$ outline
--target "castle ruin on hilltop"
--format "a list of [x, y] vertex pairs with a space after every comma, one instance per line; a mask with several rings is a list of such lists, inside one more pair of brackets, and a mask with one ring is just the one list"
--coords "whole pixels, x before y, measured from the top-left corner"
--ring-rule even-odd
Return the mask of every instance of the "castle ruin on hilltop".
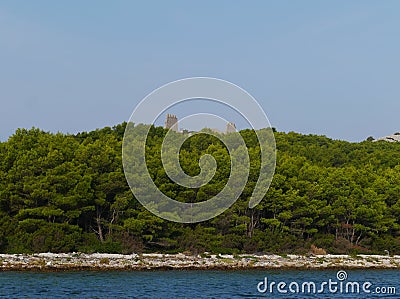
[[[180, 132], [178, 129], [178, 119], [176, 115], [172, 114], [166, 114], [166, 119], [164, 124], [164, 128], [166, 129], [170, 129], [176, 132]], [[226, 134], [236, 132], [236, 127], [235, 123], [231, 122], [228, 122], [226, 126], [225, 132], [221, 132], [220, 130], [216, 129], [210, 129], [218, 133], [224, 133]], [[189, 132], [188, 130], [184, 130], [181, 132]]]
[[176, 116], [176, 115], [171, 114], [167, 114], [166, 117], [165, 124], [164, 128], [168, 129], [172, 129], [174, 131], [178, 132], [178, 120]]

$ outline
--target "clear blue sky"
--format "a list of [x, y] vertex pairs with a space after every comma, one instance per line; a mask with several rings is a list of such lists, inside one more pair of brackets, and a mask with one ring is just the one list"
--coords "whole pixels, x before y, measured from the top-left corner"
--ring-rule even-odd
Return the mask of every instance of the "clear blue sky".
[[400, 131], [400, 1], [281, 1], [46, 1], [34, 1], [2, 0], [0, 6], [0, 140], [5, 140], [19, 127], [38, 127], [47, 131], [76, 132], [114, 125], [127, 120], [136, 104], [152, 90], [168, 82], [191, 76], [212, 76], [231, 81], [249, 91], [261, 104], [274, 127], [281, 131], [321, 134], [337, 139], [360, 141], [371, 135], [377, 137]]

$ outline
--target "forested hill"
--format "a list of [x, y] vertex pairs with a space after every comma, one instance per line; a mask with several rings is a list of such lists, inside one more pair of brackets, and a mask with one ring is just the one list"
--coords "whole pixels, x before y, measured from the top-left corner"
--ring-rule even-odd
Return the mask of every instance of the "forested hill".
[[[253, 209], [248, 209], [248, 202], [258, 176], [259, 149], [253, 130], [241, 131], [247, 146], [252, 165], [249, 180], [241, 197], [232, 207], [216, 218], [197, 224], [181, 224], [162, 220], [146, 210], [136, 201], [127, 185], [122, 167], [121, 146], [126, 123], [113, 127], [75, 135], [53, 134], [36, 129], [20, 129], [6, 142], [0, 143], [0, 252], [14, 253], [31, 252], [101, 252], [124, 253], [154, 251], [161, 252], [175, 252], [179, 251], [229, 253], [249, 252], [288, 253], [307, 253], [313, 245], [332, 253], [383, 253], [387, 250], [400, 255], [400, 143], [370, 142], [352, 143], [334, 140], [321, 136], [276, 132], [277, 152], [277, 168], [271, 187], [262, 202]], [[211, 197], [222, 189], [229, 174], [229, 158], [225, 147], [213, 137], [202, 134], [190, 137], [180, 153], [182, 166], [189, 175], [199, 173], [198, 160], [203, 153], [213, 154], [218, 163], [217, 178], [199, 189], [185, 189], [172, 183], [163, 170], [159, 155], [161, 141], [166, 132], [163, 128], [151, 128], [147, 146], [147, 161], [154, 181], [163, 192], [183, 201], [201, 201]]]

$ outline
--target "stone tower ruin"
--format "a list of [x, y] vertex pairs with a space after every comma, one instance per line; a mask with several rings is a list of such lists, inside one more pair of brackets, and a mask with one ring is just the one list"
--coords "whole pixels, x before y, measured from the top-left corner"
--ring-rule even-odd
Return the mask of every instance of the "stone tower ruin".
[[176, 115], [171, 114], [167, 114], [164, 128], [168, 129], [172, 129], [174, 131], [178, 132], [178, 120], [176, 116]]

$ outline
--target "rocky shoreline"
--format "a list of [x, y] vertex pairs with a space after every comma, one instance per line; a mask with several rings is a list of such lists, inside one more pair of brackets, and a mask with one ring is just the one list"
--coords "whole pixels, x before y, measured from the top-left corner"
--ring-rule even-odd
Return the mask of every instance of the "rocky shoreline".
[[96, 253], [92, 254], [76, 253], [40, 253], [38, 254], [0, 254], [0, 271], [67, 271], [90, 270], [100, 271], [117, 270], [168, 270], [172, 269], [179, 270], [205, 270], [209, 269], [222, 270], [253, 269], [364, 269], [400, 269], [400, 255], [393, 256], [373, 255], [359, 255], [355, 256], [343, 255], [312, 255], [308, 256], [298, 255], [252, 255], [248, 254], [234, 255], [218, 255], [206, 253], [200, 255], [170, 254], [133, 254], [129, 255], [115, 254], [104, 254]]

